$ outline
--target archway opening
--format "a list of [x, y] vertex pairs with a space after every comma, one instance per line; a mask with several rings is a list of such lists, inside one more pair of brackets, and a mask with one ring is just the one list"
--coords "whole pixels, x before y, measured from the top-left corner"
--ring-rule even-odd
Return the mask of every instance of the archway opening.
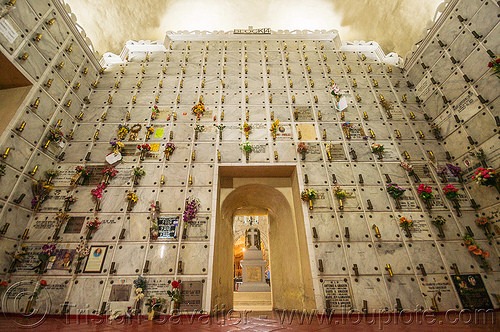
[[215, 226], [215, 237], [211, 299], [212, 309], [224, 307], [229, 309], [234, 307], [233, 299], [235, 270], [234, 251], [235, 238], [234, 223], [236, 217], [245, 216], [267, 216], [269, 226], [267, 247], [269, 254], [269, 266], [271, 271], [270, 286], [272, 290], [272, 307], [278, 309], [295, 310], [310, 310], [316, 308], [312, 283], [312, 277], [305, 231], [303, 215], [295, 169], [291, 167], [270, 178], [266, 176], [266, 167], [251, 167], [250, 171], [244, 167], [231, 167], [228, 174], [223, 170], [219, 170], [219, 184], [217, 208], [217, 216]]

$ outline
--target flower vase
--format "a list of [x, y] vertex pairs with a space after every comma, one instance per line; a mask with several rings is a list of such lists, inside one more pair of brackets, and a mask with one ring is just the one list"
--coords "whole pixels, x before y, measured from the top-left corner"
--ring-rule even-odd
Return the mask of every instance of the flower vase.
[[383, 152], [379, 151], [377, 153], [379, 159], [382, 160], [383, 158]]
[[344, 206], [343, 208], [343, 199], [340, 199], [339, 197], [339, 210], [343, 210]]
[[245, 136], [248, 141], [249, 133], [247, 132], [245, 132]]
[[56, 227], [55, 232], [54, 230], [54, 235], [51, 237], [55, 240], [59, 239], [59, 236], [58, 235], [60, 231], [61, 227]]
[[63, 210], [66, 211], [68, 211], [69, 210], [70, 202], [64, 202], [64, 206]]
[[92, 229], [88, 229], [86, 237], [87, 240], [90, 240], [92, 236], [92, 231], [93, 231]]
[[173, 304], [173, 309], [177, 311], [180, 309], [180, 303], [181, 305], [180, 301], [174, 301]]
[[134, 185], [138, 185], [139, 183], [139, 177], [134, 174], [132, 179], [134, 184]]
[[248, 162], [249, 161], [249, 157], [250, 153], [249, 151], [245, 151], [246, 157], [246, 161]]
[[141, 151], [140, 156], [140, 161], [144, 161], [145, 157], [145, 155], [146, 151]]
[[101, 201], [98, 199], [97, 198], [95, 205], [95, 211], [100, 211], [100, 207]]
[[404, 232], [405, 230], [406, 235], [408, 238], [412, 238], [412, 235], [410, 229], [408, 227], [404, 227]]
[[396, 198], [395, 201], [396, 209], [402, 209], [401, 202], [400, 203], [400, 198]]
[[276, 132], [274, 132], [272, 133], [273, 141], [277, 140], [276, 139]]
[[480, 162], [483, 168], [488, 168], [488, 166], [485, 160], [480, 160]]
[[13, 273], [15, 270], [16, 265], [18, 261], [15, 258], [11, 263], [7, 272], [8, 273]]
[[480, 256], [479, 258], [480, 258], [481, 263], [480, 267], [484, 270], [486, 271], [490, 271], [491, 270], [491, 266], [490, 265], [484, 257]]
[[153, 309], [149, 312], [148, 316], [148, 320], [151, 321], [154, 319], [155, 315], [155, 311]]
[[47, 182], [47, 184], [51, 184], [53, 179], [53, 176], [49, 176]]
[[313, 210], [313, 203], [311, 199], [309, 199], [308, 203], [309, 201], [309, 210]]
[[452, 204], [456, 211], [458, 216], [460, 217], [461, 216], [460, 207], [461, 207], [459, 203], [458, 199], [454, 198], [456, 199], [452, 199]]
[[194, 135], [195, 140], [198, 140], [198, 132], [196, 129], [195, 133], [195, 137]]
[[77, 262], [75, 269], [75, 273], [79, 273], [81, 272], [81, 268], [82, 260], [79, 259]]
[[430, 210], [432, 209], [432, 205], [431, 200], [427, 199], [428, 200], [424, 200], [425, 204], [427, 209]]
[[169, 160], [170, 156], [170, 152], [165, 152], [165, 157], [167, 161]]
[[441, 173], [440, 175], [442, 184], [443, 183], [447, 183], [447, 181], [448, 183], [447, 178], [445, 174]]
[[462, 174], [459, 174], [457, 175], [459, 183], [463, 183], [464, 181]]
[[32, 310], [33, 300], [31, 297], [27, 303], [24, 313], [26, 315], [30, 315], [30, 314]]
[[443, 230], [443, 226], [442, 225], [438, 225], [436, 226], [438, 229], [438, 237], [441, 238], [445, 238], [445, 235]]
[[496, 181], [494, 185], [500, 195], [500, 182]]
[[302, 159], [304, 162], [306, 159], [306, 153], [304, 150], [302, 153], [301, 151]]
[[39, 271], [37, 272], [41, 275], [46, 271], [46, 267], [48, 263], [48, 261], [45, 261], [41, 262], [39, 266]]
[[38, 212], [40, 208], [41, 202], [39, 199], [36, 204], [34, 209], [34, 213], [37, 213]]
[[187, 227], [188, 227], [186, 223], [184, 227], [183, 226], [182, 235], [182, 239], [186, 239], [187, 237]]
[[104, 184], [107, 185], [109, 184], [110, 176], [108, 173], [106, 176], [105, 174], [104, 180]]
[[418, 183], [420, 182], [420, 179], [418, 175], [414, 172], [411, 174], [413, 177], [415, 182]]
[[222, 140], [222, 131], [219, 131], [219, 139]]
[[134, 201], [130, 200], [129, 199], [127, 207], [127, 211], [130, 212], [132, 210], [133, 202]]

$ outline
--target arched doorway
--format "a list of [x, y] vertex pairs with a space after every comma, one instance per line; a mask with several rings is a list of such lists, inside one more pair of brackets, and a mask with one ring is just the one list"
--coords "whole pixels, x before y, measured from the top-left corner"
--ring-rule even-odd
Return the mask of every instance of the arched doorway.
[[312, 309], [316, 307], [314, 297], [310, 265], [302, 212], [298, 193], [294, 199], [292, 181], [290, 181], [290, 187], [285, 190], [280, 190], [264, 184], [248, 184], [232, 189], [230, 193], [219, 198], [215, 232], [212, 292], [211, 298], [212, 308], [233, 308], [233, 226], [234, 215], [267, 215], [269, 223], [269, 251], [272, 275], [271, 282], [273, 307], [279, 309], [293, 310]]

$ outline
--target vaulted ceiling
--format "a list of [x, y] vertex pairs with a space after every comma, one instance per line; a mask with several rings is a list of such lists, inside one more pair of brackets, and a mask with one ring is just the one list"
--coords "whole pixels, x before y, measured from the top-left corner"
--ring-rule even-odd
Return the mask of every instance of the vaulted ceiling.
[[268, 27], [274, 30], [285, 29], [293, 30], [298, 29], [338, 29], [343, 40], [353, 40], [378, 41], [386, 53], [396, 52], [403, 56], [410, 50], [413, 44], [419, 40], [426, 25], [434, 16], [435, 10], [442, 0], [267, 0], [132, 0], [65, 0], [76, 15], [79, 23], [85, 30], [100, 54], [107, 52], [119, 53], [127, 40], [163, 40], [166, 30], [231, 30], [235, 28], [245, 28], [250, 25], [256, 27]]

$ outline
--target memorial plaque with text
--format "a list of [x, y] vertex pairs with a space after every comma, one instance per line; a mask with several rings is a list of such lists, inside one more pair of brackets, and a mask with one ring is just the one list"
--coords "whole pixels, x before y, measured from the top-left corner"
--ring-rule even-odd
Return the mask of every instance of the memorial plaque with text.
[[159, 233], [158, 238], [165, 238], [169, 239], [178, 237], [177, 236], [177, 229], [179, 221], [179, 217], [158, 217], [157, 221]]
[[493, 309], [493, 306], [480, 274], [468, 274], [466, 275], [452, 275], [453, 283], [458, 294], [463, 307], [470, 310], [477, 309]]
[[352, 298], [351, 289], [349, 281], [344, 281], [344, 277], [332, 280], [325, 280], [323, 283], [323, 292], [325, 299], [329, 304], [328, 309], [337, 309], [352, 308]]
[[180, 289], [182, 300], [180, 307], [180, 311], [188, 311], [201, 310], [202, 306], [203, 288], [203, 283], [200, 281], [186, 281], [181, 283]]

